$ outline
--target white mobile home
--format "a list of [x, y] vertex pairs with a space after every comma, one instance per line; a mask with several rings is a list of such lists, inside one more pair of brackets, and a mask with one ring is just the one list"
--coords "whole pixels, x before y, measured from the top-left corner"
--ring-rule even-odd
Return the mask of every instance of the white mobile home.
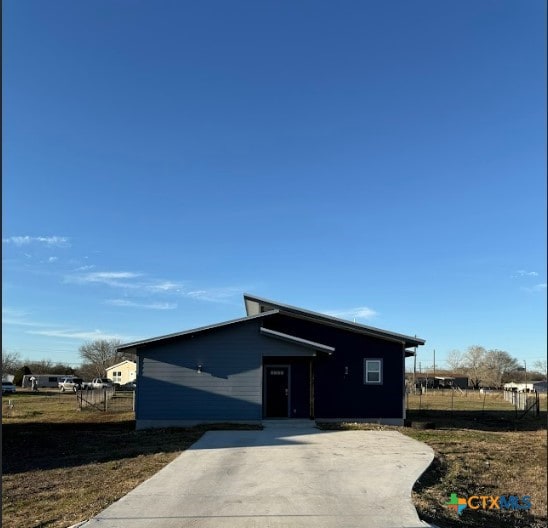
[[76, 376], [63, 374], [62, 375], [56, 374], [32, 374], [28, 375], [24, 375], [22, 381], [22, 388], [31, 388], [31, 383], [30, 378], [35, 377], [37, 381], [38, 388], [58, 388], [58, 383], [61, 378], [73, 378]]

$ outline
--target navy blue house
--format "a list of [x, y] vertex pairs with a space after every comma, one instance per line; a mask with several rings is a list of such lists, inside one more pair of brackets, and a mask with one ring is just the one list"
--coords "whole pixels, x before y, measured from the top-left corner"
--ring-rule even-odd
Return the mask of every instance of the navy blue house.
[[209, 422], [229, 422], [258, 423], [265, 419], [309, 418], [319, 421], [368, 421], [401, 425], [405, 417], [405, 396], [404, 385], [405, 357], [413, 355], [411, 348], [425, 344], [424, 340], [355, 323], [245, 294], [246, 317], [209, 326], [123, 345], [117, 350], [136, 353], [138, 362], [136, 405], [137, 428], [180, 426]]

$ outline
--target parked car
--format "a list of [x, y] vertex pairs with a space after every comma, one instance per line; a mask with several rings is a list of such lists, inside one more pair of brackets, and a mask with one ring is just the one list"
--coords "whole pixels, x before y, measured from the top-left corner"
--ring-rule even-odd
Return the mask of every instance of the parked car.
[[129, 382], [118, 387], [117, 386], [117, 390], [122, 391], [134, 391], [136, 388], [136, 384], [133, 380], [133, 382]]
[[104, 388], [113, 387], [113, 381], [107, 378], [94, 378], [90, 384], [91, 388]]
[[16, 393], [16, 387], [12, 382], [6, 381], [2, 381], [2, 394], [5, 394]]
[[63, 378], [59, 381], [58, 386], [61, 392], [70, 391], [75, 392], [82, 389], [83, 381], [81, 378], [75, 378], [69, 377], [71, 378]]

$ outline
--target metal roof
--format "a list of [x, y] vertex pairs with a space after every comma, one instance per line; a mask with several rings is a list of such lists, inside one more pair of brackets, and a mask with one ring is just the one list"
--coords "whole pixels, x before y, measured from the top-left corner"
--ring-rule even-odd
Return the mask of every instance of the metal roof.
[[414, 347], [426, 344], [424, 339], [418, 338], [352, 322], [323, 314], [281, 303], [267, 299], [254, 296], [250, 294], [244, 294], [244, 300], [247, 314], [251, 315], [276, 309], [280, 313], [314, 321], [319, 323], [326, 324], [339, 328], [372, 336], [387, 340], [400, 342], [406, 347]]
[[280, 312], [274, 308], [273, 310], [265, 311], [259, 314], [236, 319], [201, 327], [180, 332], [156, 337], [144, 340], [129, 343], [116, 347], [118, 351], [150, 344], [150, 343], [172, 339], [203, 332], [251, 320], [270, 316]]

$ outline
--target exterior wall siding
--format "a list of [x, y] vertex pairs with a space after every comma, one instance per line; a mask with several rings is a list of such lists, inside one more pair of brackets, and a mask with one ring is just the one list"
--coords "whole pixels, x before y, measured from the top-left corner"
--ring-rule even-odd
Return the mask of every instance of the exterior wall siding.
[[[403, 419], [404, 375], [403, 364], [403, 345], [397, 342], [388, 341], [308, 321], [279, 315], [264, 320], [265, 327], [331, 346], [335, 348], [335, 353], [330, 357], [319, 355], [314, 360], [314, 402], [315, 418]], [[368, 358], [383, 359], [383, 383], [379, 385], [364, 385], [364, 360]]]
[[[259, 331], [260, 321], [252, 320], [205, 332], [152, 344], [138, 350], [139, 364], [138, 387], [136, 397], [136, 420], [143, 422], [156, 421], [164, 423], [179, 421], [260, 421], [262, 417], [263, 384], [262, 377], [263, 355], [302, 355], [303, 347], [261, 335]], [[202, 374], [197, 373], [197, 365], [202, 365]]]
[[[244, 321], [202, 332], [150, 343], [138, 349], [138, 384], [136, 396], [136, 415], [138, 427], [164, 426], [216, 421], [259, 422], [263, 417], [263, 364], [291, 364], [290, 394], [291, 400], [290, 417], [301, 418], [310, 417], [310, 372], [313, 371], [314, 419], [352, 419], [366, 421], [400, 422], [404, 417], [404, 351], [402, 343], [384, 340], [310, 321], [278, 314], [259, 319]], [[310, 358], [311, 351], [296, 344], [260, 334], [260, 326], [333, 347], [335, 351], [331, 356], [322, 353]], [[383, 359], [383, 384], [373, 385], [364, 384], [364, 359]], [[197, 372], [197, 365], [202, 365], [202, 373]]]
[[128, 361], [121, 365], [117, 366], [106, 369], [106, 374], [108, 378], [112, 380], [114, 372], [121, 372], [121, 379], [115, 382], [122, 384], [128, 383], [136, 379], [136, 365], [133, 361]]

